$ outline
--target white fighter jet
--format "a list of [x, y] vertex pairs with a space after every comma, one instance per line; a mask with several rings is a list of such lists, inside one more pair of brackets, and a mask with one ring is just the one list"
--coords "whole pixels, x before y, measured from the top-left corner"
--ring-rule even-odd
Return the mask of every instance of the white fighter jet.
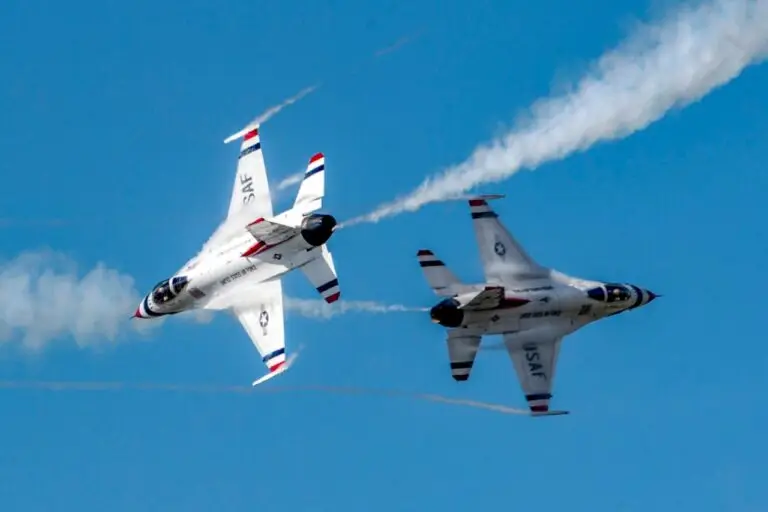
[[499, 220], [497, 215], [489, 206], [486, 200], [504, 196], [494, 195], [470, 199], [469, 203], [476, 237], [487, 283], [477, 285], [463, 284], [431, 250], [419, 250], [417, 256], [428, 284], [438, 296], [447, 297], [429, 310], [433, 322], [447, 328], [447, 342], [452, 376], [457, 381], [466, 381], [469, 377], [483, 335], [502, 334], [504, 346], [511, 358], [532, 416], [566, 414], [568, 411], [550, 411], [549, 407], [560, 345], [565, 336], [594, 321], [648, 304], [658, 296], [633, 284], [591, 281], [572, 277], [538, 264], [523, 249]]
[[226, 223], [235, 225], [227, 236], [222, 235], [171, 277], [160, 282], [141, 301], [134, 315], [138, 318], [154, 318], [195, 309], [226, 310], [234, 314], [254, 344], [269, 372], [252, 384], [258, 384], [285, 371], [292, 360], [286, 358], [283, 301], [281, 277], [293, 269], [300, 269], [327, 303], [332, 303], [340, 298], [340, 289], [332, 256], [326, 245], [338, 223], [332, 215], [311, 213], [321, 208], [325, 185], [325, 156], [320, 152], [310, 159], [292, 208], [274, 217], [258, 126], [248, 128], [228, 138], [225, 142], [243, 137]]

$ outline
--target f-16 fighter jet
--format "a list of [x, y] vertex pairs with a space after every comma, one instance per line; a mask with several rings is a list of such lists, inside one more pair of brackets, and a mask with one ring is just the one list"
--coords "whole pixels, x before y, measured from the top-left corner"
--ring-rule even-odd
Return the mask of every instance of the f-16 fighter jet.
[[235, 315], [259, 352], [269, 373], [252, 384], [258, 384], [285, 371], [291, 362], [286, 356], [281, 276], [298, 268], [327, 303], [332, 303], [340, 298], [340, 289], [332, 256], [326, 245], [338, 223], [332, 215], [312, 213], [321, 208], [325, 189], [325, 156], [320, 152], [310, 159], [292, 208], [278, 215], [274, 215], [258, 127], [254, 125], [230, 137], [225, 142], [242, 138], [235, 179], [225, 226], [229, 224], [230, 233], [219, 237], [171, 277], [160, 282], [141, 301], [133, 317], [154, 318], [195, 309], [228, 310]]
[[556, 365], [561, 342], [565, 336], [594, 321], [646, 305], [658, 296], [652, 292], [632, 284], [591, 281], [572, 277], [540, 265], [530, 257], [499, 220], [486, 200], [504, 197], [496, 195], [470, 199], [469, 204], [477, 242], [487, 283], [477, 285], [463, 284], [431, 250], [418, 250], [418, 259], [428, 284], [438, 296], [447, 297], [429, 310], [433, 322], [447, 328], [447, 341], [451, 372], [455, 381], [466, 381], [470, 376], [482, 336], [500, 334], [511, 359], [532, 415], [566, 414], [566, 411], [550, 411]]

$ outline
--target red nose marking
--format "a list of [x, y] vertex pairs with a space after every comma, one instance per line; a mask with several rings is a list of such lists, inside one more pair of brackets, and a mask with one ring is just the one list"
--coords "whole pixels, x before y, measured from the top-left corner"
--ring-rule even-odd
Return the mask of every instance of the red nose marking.
[[141, 314], [140, 307], [139, 305], [136, 310], [134, 314], [134, 318], [143, 318]]

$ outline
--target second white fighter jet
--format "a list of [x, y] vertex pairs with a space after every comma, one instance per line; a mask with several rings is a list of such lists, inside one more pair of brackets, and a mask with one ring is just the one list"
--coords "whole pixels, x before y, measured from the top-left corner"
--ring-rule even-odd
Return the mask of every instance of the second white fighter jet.
[[646, 305], [658, 296], [652, 292], [629, 283], [601, 282], [575, 278], [540, 265], [529, 256], [502, 224], [486, 200], [502, 196], [484, 196], [468, 200], [486, 280], [483, 284], [463, 284], [431, 250], [418, 250], [418, 260], [428, 283], [437, 295], [447, 297], [429, 310], [432, 321], [447, 328], [447, 342], [451, 373], [455, 381], [466, 381], [470, 376], [482, 336], [500, 334], [514, 367], [532, 415], [564, 414], [566, 411], [550, 411], [554, 377], [560, 345], [565, 336], [594, 321]]

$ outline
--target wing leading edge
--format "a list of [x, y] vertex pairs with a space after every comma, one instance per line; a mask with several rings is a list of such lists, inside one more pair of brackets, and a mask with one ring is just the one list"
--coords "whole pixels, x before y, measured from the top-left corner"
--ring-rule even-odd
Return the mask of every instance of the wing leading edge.
[[286, 359], [286, 352], [284, 330], [284, 317], [282, 287], [281, 281], [277, 279], [259, 284], [255, 298], [246, 305], [236, 306], [232, 310], [259, 353], [269, 373], [252, 384], [256, 385], [277, 375], [288, 369], [291, 361]]
[[524, 281], [549, 278], [549, 270], [533, 260], [499, 220], [496, 212], [492, 210], [485, 199], [469, 199], [471, 215], [486, 279], [490, 283], [504, 284], [508, 285]]

